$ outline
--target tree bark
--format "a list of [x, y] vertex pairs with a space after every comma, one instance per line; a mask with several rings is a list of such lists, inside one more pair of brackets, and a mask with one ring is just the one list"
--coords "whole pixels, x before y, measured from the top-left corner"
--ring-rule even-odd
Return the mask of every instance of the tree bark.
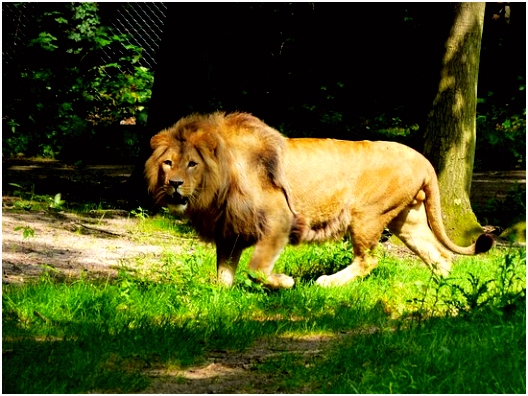
[[481, 42], [484, 17], [485, 3], [455, 3], [453, 23], [445, 45], [445, 52], [442, 63], [439, 88], [426, 124], [424, 152], [437, 171], [442, 195], [442, 206], [446, 228], [450, 237], [458, 244], [469, 244], [482, 230], [471, 208], [470, 195], [476, 140], [476, 119], [477, 87]]

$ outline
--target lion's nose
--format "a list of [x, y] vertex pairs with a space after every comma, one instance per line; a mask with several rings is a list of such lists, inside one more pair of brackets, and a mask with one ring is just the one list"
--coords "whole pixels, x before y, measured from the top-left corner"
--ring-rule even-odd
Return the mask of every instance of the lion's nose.
[[176, 189], [182, 185], [183, 185], [183, 181], [181, 180], [177, 180], [171, 179], [170, 181], [169, 179], [169, 184]]

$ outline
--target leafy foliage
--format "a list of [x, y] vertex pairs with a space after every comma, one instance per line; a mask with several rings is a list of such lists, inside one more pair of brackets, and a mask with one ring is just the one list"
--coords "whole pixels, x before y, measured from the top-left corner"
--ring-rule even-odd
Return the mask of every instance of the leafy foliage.
[[503, 315], [519, 309], [525, 310], [526, 285], [524, 279], [526, 271], [526, 250], [512, 250], [505, 254], [493, 277], [488, 279], [470, 272], [463, 278], [434, 278], [435, 287], [427, 288], [423, 299], [415, 298], [410, 302], [419, 303], [422, 307], [427, 306], [427, 310], [421, 312], [426, 316], [443, 312], [447, 315], [461, 316], [473, 314], [478, 311], [490, 311], [496, 314]]
[[[128, 43], [125, 36], [113, 34], [100, 20], [97, 3], [35, 3], [37, 17], [31, 35], [21, 43], [23, 48], [17, 55], [21, 57], [15, 65], [11, 64], [4, 75], [17, 80], [9, 84], [17, 88], [8, 93], [9, 100], [4, 102], [4, 123], [3, 150], [5, 154], [41, 155], [54, 158], [68, 146], [85, 151], [88, 145], [101, 135], [108, 140], [121, 138], [121, 146], [135, 155], [137, 139], [132, 136], [108, 136], [108, 126], [117, 125], [120, 121], [134, 117], [137, 124], [144, 125], [146, 121], [146, 104], [150, 98], [154, 75], [146, 68], [138, 65], [142, 49]], [[103, 49], [120, 54], [114, 63], [105, 63], [100, 56]]]
[[477, 122], [477, 150], [478, 154], [476, 167], [482, 169], [499, 169], [526, 168], [526, 110], [524, 98], [522, 94], [526, 91], [524, 83], [519, 85], [518, 92], [521, 96], [517, 98], [513, 97], [508, 104], [498, 102], [495, 98], [493, 92], [488, 92], [487, 97], [479, 99]]

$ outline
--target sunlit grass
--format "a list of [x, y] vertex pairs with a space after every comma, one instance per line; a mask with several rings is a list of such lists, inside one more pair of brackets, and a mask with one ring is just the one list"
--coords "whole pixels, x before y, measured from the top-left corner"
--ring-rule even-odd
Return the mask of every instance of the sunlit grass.
[[[458, 259], [450, 278], [438, 284], [425, 265], [416, 259], [401, 259], [379, 250], [379, 265], [370, 276], [343, 287], [323, 289], [313, 283], [317, 276], [345, 267], [351, 259], [350, 244], [345, 242], [287, 248], [277, 264], [276, 269], [294, 276], [297, 285], [292, 289], [273, 293], [247, 280], [247, 264], [251, 251], [245, 253], [233, 288], [227, 289], [216, 283], [214, 246], [198, 242], [192, 230], [184, 224], [158, 218], [145, 218], [139, 223], [136, 237], [145, 241], [165, 235], [164, 252], [158, 257], [146, 257], [123, 263], [118, 276], [94, 281], [81, 279], [65, 284], [44, 276], [34, 284], [3, 286], [3, 391], [21, 393], [138, 392], [150, 383], [143, 371], [150, 367], [186, 367], [201, 363], [211, 350], [244, 350], [259, 341], [276, 337], [329, 336], [333, 346], [323, 355], [308, 362], [291, 355], [278, 356], [254, 367], [256, 371], [277, 373], [277, 389], [287, 392], [360, 393], [517, 393], [525, 391], [525, 249], [494, 250], [487, 255]], [[472, 279], [488, 286], [484, 289], [472, 288]], [[509, 272], [505, 271], [505, 263], [510, 263]]]

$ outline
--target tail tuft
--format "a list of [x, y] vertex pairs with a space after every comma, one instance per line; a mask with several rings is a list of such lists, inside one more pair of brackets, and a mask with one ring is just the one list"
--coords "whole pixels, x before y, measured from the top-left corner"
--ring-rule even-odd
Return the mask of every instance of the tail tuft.
[[477, 239], [476, 243], [475, 244], [475, 254], [485, 253], [486, 252], [491, 249], [495, 242], [494, 237], [490, 234], [488, 234], [484, 233], [486, 234], [481, 234]]

